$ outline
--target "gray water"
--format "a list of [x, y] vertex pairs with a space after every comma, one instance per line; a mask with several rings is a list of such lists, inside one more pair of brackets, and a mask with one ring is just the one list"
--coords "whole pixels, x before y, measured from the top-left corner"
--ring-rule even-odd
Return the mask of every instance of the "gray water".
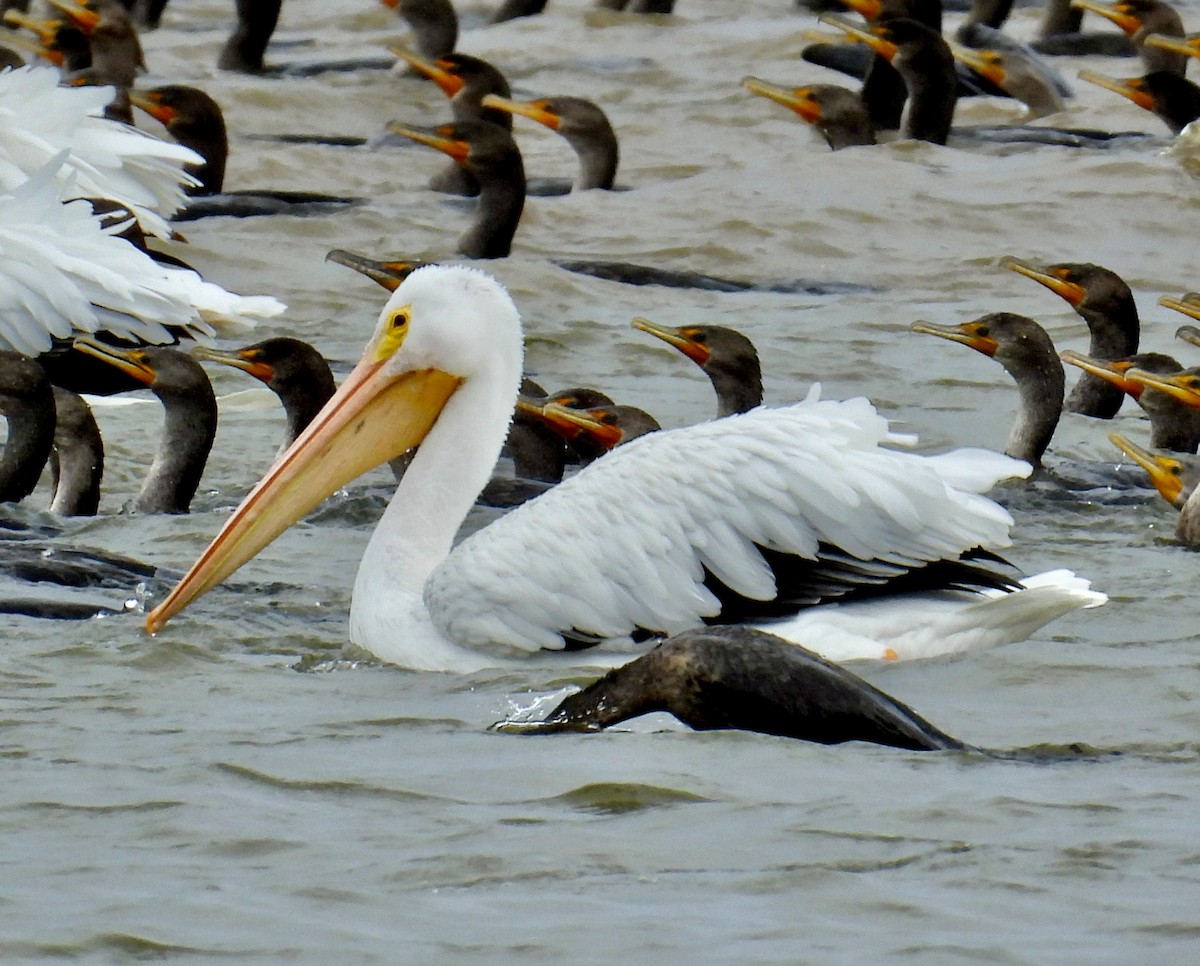
[[[1192, 593], [1197, 558], [1171, 544], [1174, 511], [1153, 496], [1014, 494], [1014, 563], [1027, 572], [1070, 566], [1112, 597], [1107, 607], [1062, 618], [1029, 641], [968, 657], [857, 670], [964, 742], [999, 749], [1079, 744], [1084, 752], [1035, 763], [859, 746], [827, 748], [745, 733], [691, 733], [658, 718], [600, 735], [523, 738], [488, 731], [488, 725], [589, 674], [550, 666], [468, 676], [411, 673], [373, 663], [344, 643], [356, 559], [387, 496], [388, 474], [379, 471], [343, 493], [152, 639], [135, 613], [78, 624], [6, 616], [0, 663], [0, 958], [268, 962], [920, 962], [1057, 963], [1194, 962], [1200, 945], [1198, 811], [1200, 674]], [[798, 58], [813, 18], [782, 0], [681, 0], [674, 19], [596, 15], [583, 0], [552, 0], [543, 18], [483, 28], [484, 6], [463, 6], [462, 50], [494, 60], [522, 95], [580, 93], [603, 104], [622, 137], [621, 192], [529, 200], [511, 258], [487, 265], [510, 289], [528, 325], [528, 367], [548, 387], [589, 383], [680, 426], [714, 412], [708, 380], [679, 354], [628, 328], [631, 317], [735, 325], [761, 348], [769, 402], [796, 400], [818, 379], [830, 397], [864, 394], [932, 451], [966, 443], [1002, 447], [1017, 398], [1000, 367], [967, 349], [907, 332], [915, 318], [952, 324], [1002, 309], [1038, 317], [1062, 348], [1086, 349], [1086, 329], [1064, 301], [997, 265], [1001, 256], [1100, 262], [1128, 279], [1143, 311], [1143, 346], [1198, 361], [1172, 334], [1182, 318], [1154, 304], [1159, 295], [1198, 288], [1193, 231], [1199, 188], [1160, 141], [1104, 151], [900, 144], [832, 153], [797, 118], [739, 87], [746, 73], [793, 85], [837, 79]], [[219, 75], [213, 67], [231, 15], [229, 0], [177, 0], [145, 44], [152, 82], [193, 81], [221, 100], [235, 136], [227, 186], [307, 188], [364, 196], [367, 205], [322, 218], [189, 222], [181, 252], [215, 282], [288, 301], [288, 315], [234, 341], [287, 333], [313, 341], [344, 373], [358, 356], [384, 299], [374, 284], [322, 259], [329, 248], [432, 258], [449, 256], [469, 214], [424, 187], [446, 159], [419, 148], [337, 148], [250, 139], [251, 132], [376, 136], [390, 119], [427, 124], [449, 117], [442, 94], [426, 82], [374, 70], [285, 80]], [[131, 517], [117, 512], [135, 493], [159, 428], [151, 402], [98, 410], [110, 454], [102, 516], [58, 522], [37, 510], [41, 493], [5, 518], [64, 528], [51, 545], [100, 547], [182, 572], [272, 458], [283, 422], [272, 401], [252, 392], [226, 401], [214, 453], [190, 517]], [[286, 0], [273, 61], [376, 55], [406, 32], [389, 10], [365, 0], [337, 5]], [[853, 285], [839, 294], [714, 293], [621, 285], [563, 272], [552, 258], [619, 259], [761, 282], [800, 279]], [[1061, 460], [1113, 460], [1108, 430], [1146, 440], [1146, 423], [1128, 405], [1113, 425], [1067, 416], [1053, 444]], [[1163, 132], [1157, 119], [1109, 93], [1084, 85], [1058, 124]], [[529, 174], [570, 176], [575, 158], [553, 132], [516, 119]], [[1018, 114], [1010, 102], [963, 103], [959, 123], [1004, 123]], [[1059, 67], [1133, 75], [1134, 63], [1067, 59]], [[249, 389], [247, 376], [213, 371], [222, 396]], [[1024, 10], [1011, 29], [1028, 38], [1038, 15]], [[114, 603], [140, 594], [131, 586], [96, 593]]]

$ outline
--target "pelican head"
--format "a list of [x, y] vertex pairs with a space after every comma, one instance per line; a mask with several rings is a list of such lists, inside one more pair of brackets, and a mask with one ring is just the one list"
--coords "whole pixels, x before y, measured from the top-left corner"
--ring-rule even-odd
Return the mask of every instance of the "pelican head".
[[[467, 384], [494, 402], [479, 419], [494, 419], [497, 456], [520, 381], [522, 354], [519, 315], [504, 289], [487, 274], [464, 266], [429, 266], [413, 272], [391, 295], [359, 363], [322, 410], [254, 488], [193, 567], [168, 597], [147, 617], [146, 626], [152, 634], [191, 601], [225, 579], [330, 494], [367, 471], [418, 445], [432, 430], [441, 414]], [[467, 400], [459, 409], [471, 408], [476, 404]]]

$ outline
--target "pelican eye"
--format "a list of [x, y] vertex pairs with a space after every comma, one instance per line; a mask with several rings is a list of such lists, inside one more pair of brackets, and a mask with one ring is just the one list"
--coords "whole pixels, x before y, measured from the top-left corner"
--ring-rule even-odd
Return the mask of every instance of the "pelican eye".
[[383, 329], [380, 335], [375, 358], [382, 360], [394, 354], [404, 342], [407, 334], [411, 313], [411, 308], [408, 304], [391, 313], [383, 324]]
[[397, 334], [403, 331], [408, 325], [410, 318], [410, 312], [409, 307], [405, 306], [392, 314], [387, 323], [389, 333]]

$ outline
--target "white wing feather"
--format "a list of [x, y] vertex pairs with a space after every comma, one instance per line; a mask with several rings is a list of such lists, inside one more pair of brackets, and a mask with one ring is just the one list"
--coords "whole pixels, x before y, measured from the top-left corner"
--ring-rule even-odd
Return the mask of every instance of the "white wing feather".
[[111, 199], [131, 209], [145, 232], [167, 239], [172, 234], [166, 220], [187, 202], [186, 188], [199, 183], [182, 166], [201, 163], [203, 159], [191, 149], [159, 139], [102, 115], [114, 92], [110, 87], [59, 87], [60, 72], [50, 67], [24, 67], [0, 72], [0, 191], [11, 191], [65, 150], [68, 154], [57, 176], [63, 184], [72, 184], [67, 198], [97, 197]]
[[104, 229], [86, 201], [60, 202], [57, 178], [61, 156], [19, 186], [0, 197], [0, 347], [33, 356], [50, 349], [53, 339], [101, 330], [158, 344], [175, 340], [166, 326], [180, 326], [201, 339], [214, 334], [214, 322], [253, 323], [253, 318], [278, 314], [285, 306], [273, 298], [237, 296], [187, 270], [160, 264], [114, 233], [123, 226]]
[[1028, 464], [990, 453], [974, 471], [963, 467], [973, 456], [933, 458], [882, 448], [891, 438], [885, 421], [866, 400], [821, 401], [812, 394], [805, 402], [779, 409], [764, 408], [678, 430], [655, 433], [632, 442], [464, 541], [425, 583], [425, 602], [441, 634], [471, 647], [505, 644], [522, 650], [563, 647], [561, 634], [572, 630], [619, 639], [640, 626], [675, 634], [718, 612], [719, 602], [703, 584], [703, 564], [737, 593], [764, 601], [775, 596], [774, 577], [755, 544], [815, 559], [820, 541], [834, 544], [855, 557], [910, 564], [955, 557], [972, 547], [1006, 547], [1012, 517], [990, 499], [955, 486], [965, 479], [975, 491], [1006, 477], [1027, 475]]

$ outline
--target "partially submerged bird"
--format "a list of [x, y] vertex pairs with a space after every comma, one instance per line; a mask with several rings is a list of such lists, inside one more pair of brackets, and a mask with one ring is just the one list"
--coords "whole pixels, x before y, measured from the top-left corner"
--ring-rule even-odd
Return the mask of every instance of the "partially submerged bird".
[[691, 325], [678, 327], [664, 327], [640, 317], [632, 321], [632, 326], [665, 341], [676, 348], [700, 367], [708, 376], [717, 395], [719, 417], [745, 412], [761, 404], [763, 396], [760, 359], [752, 342], [737, 330], [722, 326]]
[[228, 153], [228, 137], [222, 110], [215, 100], [198, 88], [182, 85], [167, 85], [131, 93], [132, 102], [162, 124], [175, 140], [198, 154], [201, 161], [188, 167], [196, 182], [188, 193], [194, 195], [219, 194], [223, 190]]
[[1054, 75], [1044, 65], [1021, 50], [1000, 48], [978, 49], [952, 45], [952, 51], [955, 58], [993, 83], [1013, 98], [1023, 103], [1027, 107], [1026, 119], [1034, 119], [1061, 112], [1065, 106], [1064, 95]]
[[1122, 434], [1112, 433], [1107, 437], [1113, 444], [1146, 471], [1153, 486], [1166, 501], [1177, 509], [1182, 509], [1200, 482], [1200, 458], [1196, 458], [1194, 454], [1156, 453], [1139, 446]]
[[[1158, 300], [1158, 304], [1186, 315], [1191, 318], [1200, 320], [1200, 293], [1191, 292], [1185, 294], [1181, 297], [1163, 296]], [[1175, 337], [1194, 345], [1200, 346], [1200, 329], [1191, 325], [1185, 325], [1178, 328]]]
[[[870, 47], [880, 56], [889, 61], [903, 81], [906, 93], [900, 127], [900, 136], [944, 145], [948, 138], [958, 97], [959, 82], [954, 57], [948, 44], [937, 31], [910, 17], [901, 17], [876, 22], [867, 32], [838, 18], [823, 16], [822, 21], [833, 24]], [[884, 126], [872, 115], [877, 127]]]
[[1059, 354], [1062, 361], [1076, 366], [1113, 385], [1135, 400], [1147, 414], [1151, 422], [1151, 447], [1185, 453], [1195, 453], [1200, 442], [1200, 411], [1190, 408], [1171, 395], [1127, 378], [1128, 371], [1133, 368], [1158, 374], [1176, 373], [1183, 367], [1173, 357], [1160, 353], [1139, 353], [1125, 359], [1111, 361], [1095, 360], [1067, 349]]
[[1178, 134], [1190, 123], [1200, 117], [1200, 87], [1180, 75], [1165, 71], [1158, 71], [1143, 76], [1130, 78], [1114, 78], [1094, 71], [1087, 70], [1078, 72], [1080, 79], [1117, 93], [1161, 119], [1174, 134]]
[[300, 340], [288, 337], [274, 337], [233, 351], [225, 351], [205, 346], [197, 346], [191, 351], [194, 357], [223, 364], [243, 371], [261, 381], [278, 396], [284, 408], [287, 424], [280, 452], [285, 450], [316, 415], [334, 393], [336, 386], [328, 362], [313, 346]]
[[550, 425], [557, 427], [567, 426], [573, 431], [570, 437], [574, 446], [579, 447], [582, 441], [589, 445], [598, 453], [608, 452], [632, 440], [661, 429], [660, 425], [654, 417], [638, 407], [610, 404], [586, 408], [575, 408], [548, 401], [541, 408], [543, 416]]
[[914, 750], [963, 749], [964, 745], [927, 722], [908, 707], [843, 668], [806, 649], [758, 630], [734, 626], [685, 631], [566, 698], [539, 722], [500, 722], [497, 729], [528, 734], [599, 730], [651, 712], [666, 711], [696, 730], [739, 729], [827, 744], [861, 741]]
[[1168, 4], [1159, 0], [1119, 0], [1111, 5], [1088, 0], [1071, 0], [1071, 7], [1094, 12], [1116, 24], [1127, 36], [1140, 57], [1147, 73], [1162, 71], [1182, 77], [1186, 71], [1187, 55], [1144, 42], [1149, 35], [1158, 34], [1182, 38], [1184, 34], [1182, 22], [1177, 12]]
[[0, 349], [0, 413], [7, 422], [7, 437], [0, 463], [0, 502], [17, 502], [30, 494], [36, 486], [48, 459], [53, 472], [53, 493], [50, 510], [62, 516], [91, 516], [97, 512], [104, 460], [103, 445], [92, 411], [79, 396], [51, 384], [43, 367], [35, 360], [15, 352]]
[[[43, 20], [28, 17], [21, 11], [9, 8], [4, 10], [3, 23], [8, 27], [25, 29], [33, 33], [34, 39], [12, 31], [5, 36], [5, 44], [32, 53], [44, 61], [57, 67], [67, 76], [91, 66], [91, 51], [85, 34], [67, 20], [58, 18]], [[14, 68], [23, 64], [12, 64]]]
[[[567, 463], [586, 465], [608, 452], [620, 441], [599, 422], [588, 418], [574, 419], [562, 410], [589, 412], [614, 407], [614, 402], [607, 394], [589, 387], [573, 387], [546, 394], [531, 380], [523, 379], [514, 409], [514, 416], [504, 450], [513, 457], [517, 476], [556, 483], [562, 480]], [[620, 416], [614, 416], [608, 421], [619, 422]], [[653, 417], [643, 414], [646, 420], [653, 421]], [[557, 445], [551, 447], [551, 438]], [[659, 428], [655, 420], [653, 428]]]
[[[1140, 339], [1140, 324], [1136, 305], [1128, 285], [1115, 273], [1101, 266], [1089, 263], [1059, 263], [1041, 267], [1017, 258], [1007, 257], [1000, 262], [1003, 266], [1038, 282], [1064, 299], [1086, 323], [1090, 332], [1089, 357], [1103, 362], [1127, 358], [1137, 353]], [[1092, 373], [1085, 373], [1072, 390], [1065, 404], [1066, 410], [1097, 418], [1109, 419], [1116, 415], [1125, 397], [1120, 388]]]
[[79, 29], [87, 39], [89, 55], [88, 66], [65, 76], [66, 83], [107, 86], [115, 89], [115, 96], [105, 107], [105, 116], [132, 125], [132, 109], [127, 95], [139, 74], [147, 69], [136, 29], [125, 6], [115, 0], [83, 0], [82, 4], [71, 0], [49, 0], [52, 5], [61, 9], [73, 26]]
[[1160, 373], [1136, 368], [1128, 369], [1125, 377], [1171, 395], [1185, 405], [1194, 408], [1200, 409], [1200, 367], [1190, 367], [1171, 373]]
[[1145, 45], [1169, 51], [1188, 57], [1200, 57], [1200, 34], [1191, 34], [1184, 36], [1173, 36], [1166, 34], [1151, 33], [1146, 36], [1144, 40]]
[[509, 131], [486, 121], [457, 121], [430, 129], [404, 126], [396, 122], [389, 123], [389, 130], [447, 154], [471, 174], [480, 191], [472, 223], [458, 241], [458, 251], [470, 258], [499, 258], [508, 256], [525, 202], [525, 174], [521, 155]]
[[483, 108], [495, 108], [530, 118], [557, 132], [570, 144], [578, 157], [579, 171], [572, 186], [572, 190], [612, 189], [619, 161], [619, 143], [605, 112], [592, 101], [583, 98], [566, 96], [546, 97], [527, 102], [516, 101], [496, 94], [487, 94], [480, 103]]
[[1200, 460], [1172, 454], [1166, 455], [1145, 450], [1120, 434], [1110, 434], [1109, 439], [1120, 449], [1146, 471], [1152, 484], [1165, 500], [1180, 510], [1176, 528], [1176, 538], [1189, 549], [1200, 549], [1200, 499], [1197, 495], [1200, 490]]
[[872, 145], [876, 143], [876, 132], [865, 104], [859, 94], [838, 85], [816, 84], [795, 88], [780, 87], [755, 77], [745, 77], [742, 82], [748, 90], [789, 108], [818, 131], [832, 150], [861, 145]]
[[[466, 54], [452, 53], [430, 60], [398, 47], [389, 47], [390, 52], [407, 62], [413, 70], [435, 83], [449, 99], [454, 119], [463, 122], [486, 121], [512, 131], [512, 114], [495, 107], [484, 107], [482, 103], [486, 95], [493, 94], [507, 98], [511, 96], [509, 84], [503, 74], [489, 62]], [[431, 190], [470, 197], [479, 194], [480, 186], [470, 170], [455, 164], [430, 178]]]
[[1065, 384], [1064, 372], [1052, 342], [1044, 329], [1033, 320], [1013, 313], [991, 313], [973, 321], [956, 326], [943, 326], [921, 321], [912, 323], [912, 331], [932, 335], [968, 346], [1000, 363], [1016, 382], [1020, 397], [1018, 413], [1005, 446], [1005, 454], [1039, 467], [1061, 416]]
[[171, 348], [155, 347], [127, 350], [118, 348], [82, 336], [75, 341], [79, 350], [119, 368], [153, 392], [164, 406], [164, 423], [159, 445], [150, 469], [131, 508], [140, 513], [187, 513], [203, 472], [215, 436], [217, 421], [217, 404], [211, 385], [202, 367], [187, 354]]
[[[490, 475], [504, 440], [523, 367], [520, 317], [504, 289], [482, 272], [462, 266], [431, 266], [415, 272], [390, 296], [362, 359], [318, 417], [258, 484], [182, 582], [146, 619], [154, 633], [189, 602], [226, 578], [334, 489], [419, 442], [415, 457], [366, 549], [354, 588], [350, 639], [386, 661], [417, 668], [468, 671], [547, 649], [683, 631], [706, 622], [768, 624], [774, 633], [859, 656], [908, 656], [982, 646], [1025, 636], [1050, 618], [1104, 600], [1071, 575], [1031, 577], [1025, 590], [985, 566], [976, 548], [1005, 546], [1012, 518], [980, 494], [1002, 477], [1027, 473], [1028, 465], [976, 449], [929, 457], [882, 448], [894, 436], [867, 401], [808, 401], [645, 435], [450, 548], [460, 523]], [[903, 608], [899, 647], [875, 637], [891, 603]], [[836, 601], [838, 606], [811, 609], [809, 630], [797, 608]]]

